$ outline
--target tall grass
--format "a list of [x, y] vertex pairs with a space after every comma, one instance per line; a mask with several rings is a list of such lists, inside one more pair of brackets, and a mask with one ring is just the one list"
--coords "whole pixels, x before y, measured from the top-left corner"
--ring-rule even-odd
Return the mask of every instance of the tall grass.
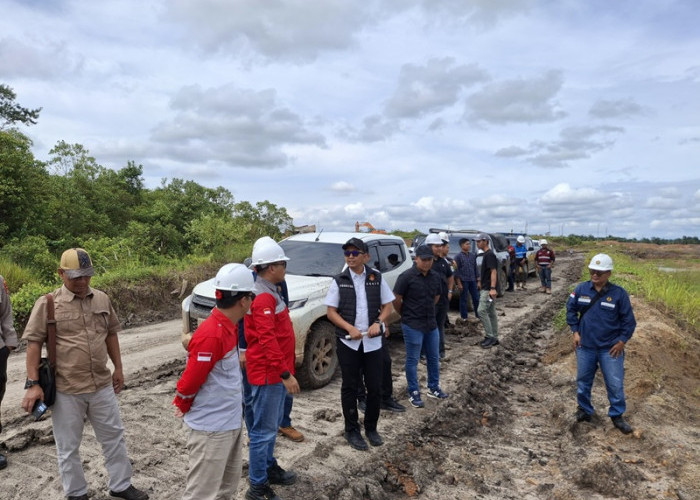
[[[611, 281], [622, 286], [631, 294], [641, 296], [661, 310], [673, 316], [696, 331], [700, 330], [700, 266], [690, 260], [680, 262], [676, 261], [666, 261], [659, 259], [646, 260], [627, 255], [620, 252], [610, 252], [614, 265], [614, 269]], [[675, 272], [660, 271], [658, 267], [667, 267], [681, 269]], [[587, 269], [584, 269], [584, 274], [588, 280]]]

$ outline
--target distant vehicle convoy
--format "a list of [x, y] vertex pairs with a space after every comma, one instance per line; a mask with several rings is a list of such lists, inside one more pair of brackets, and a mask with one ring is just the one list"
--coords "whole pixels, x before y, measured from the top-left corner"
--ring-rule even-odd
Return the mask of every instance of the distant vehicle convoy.
[[[507, 278], [510, 265], [510, 256], [507, 249], [508, 246], [507, 241], [503, 236], [497, 233], [485, 233], [489, 238], [489, 247], [495, 252], [499, 266], [498, 270], [497, 291], [498, 297], [502, 297], [508, 285]], [[435, 233], [444, 232], [448, 235], [449, 247], [447, 258], [451, 263], [460, 250], [459, 241], [463, 238], [469, 239], [471, 243], [470, 248], [470, 252], [476, 254], [478, 249], [476, 243], [476, 238], [480, 231], [471, 229], [461, 230], [452, 230], [436, 228], [430, 228], [428, 232]], [[421, 244], [425, 239], [426, 235], [418, 235], [413, 239], [412, 250]]]
[[[281, 241], [280, 245], [290, 259], [287, 264], [286, 280], [289, 292], [289, 310], [296, 337], [296, 377], [305, 388], [316, 388], [326, 385], [332, 378], [338, 366], [335, 328], [326, 317], [325, 298], [333, 277], [345, 268], [342, 246], [351, 237], [361, 238], [368, 246], [370, 258], [369, 265], [379, 270], [392, 289], [399, 275], [413, 265], [407, 246], [401, 237], [383, 234], [342, 232], [321, 232], [294, 235]], [[192, 334], [197, 327], [210, 313], [215, 304], [213, 279], [195, 285], [191, 295], [182, 301], [183, 332], [182, 336], [183, 346], [187, 346]], [[396, 321], [399, 317], [395, 312], [388, 322]]]

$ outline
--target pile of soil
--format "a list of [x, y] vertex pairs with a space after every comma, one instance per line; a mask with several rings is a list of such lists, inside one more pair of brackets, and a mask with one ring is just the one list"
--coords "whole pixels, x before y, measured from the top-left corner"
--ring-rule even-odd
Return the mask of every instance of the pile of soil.
[[[447, 358], [441, 365], [441, 386], [451, 396], [442, 402], [427, 397], [425, 409], [413, 409], [407, 402], [402, 338], [391, 334], [395, 397], [408, 407], [405, 413], [382, 412], [378, 428], [386, 444], [363, 453], [350, 448], [344, 440], [338, 376], [326, 387], [297, 395], [292, 413], [293, 425], [306, 435], [305, 442], [295, 443], [278, 437], [276, 455], [282, 467], [295, 470], [300, 475], [296, 484], [275, 489], [284, 500], [425, 499], [509, 499], [700, 498], [700, 476], [697, 415], [700, 399], [698, 338], [634, 296], [632, 301], [639, 326], [626, 350], [627, 415], [636, 432], [626, 436], [613, 428], [607, 416], [607, 400], [601, 375], [597, 376], [592, 397], [598, 412], [591, 423], [575, 424], [575, 361], [569, 332], [553, 329], [553, 318], [561, 311], [572, 286], [580, 278], [583, 256], [575, 253], [560, 256], [554, 271], [553, 295], [539, 294], [537, 280], [531, 277], [527, 291], [509, 293], [497, 301], [502, 345], [485, 351], [478, 346], [484, 331], [478, 322], [455, 325], [457, 314], [452, 310], [446, 338]], [[127, 434], [127, 444], [134, 466], [134, 484], [149, 491], [152, 499], [180, 498], [188, 464], [184, 433], [171, 405], [177, 379], [184, 366], [184, 352], [179, 344], [180, 321], [127, 330], [120, 336], [128, 386], [119, 397]], [[57, 469], [50, 421], [33, 422], [19, 411], [24, 358], [14, 354], [10, 360], [10, 388], [3, 404], [4, 444], [11, 465], [0, 473], [1, 498], [63, 498]], [[88, 424], [81, 452], [92, 499], [109, 499], [101, 453]], [[239, 487], [239, 499], [247, 488], [247, 450], [244, 446], [244, 477]], [[425, 386], [425, 366], [419, 364], [419, 381]]]

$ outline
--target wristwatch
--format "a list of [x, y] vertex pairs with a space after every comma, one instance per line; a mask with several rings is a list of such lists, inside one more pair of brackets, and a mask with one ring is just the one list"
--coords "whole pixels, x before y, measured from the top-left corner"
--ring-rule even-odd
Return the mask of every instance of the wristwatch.
[[280, 376], [282, 380], [287, 380], [290, 378], [291, 374], [289, 370], [285, 370]]
[[34, 380], [27, 378], [25, 384], [24, 389], [30, 389], [32, 386], [40, 384], [38, 380]]

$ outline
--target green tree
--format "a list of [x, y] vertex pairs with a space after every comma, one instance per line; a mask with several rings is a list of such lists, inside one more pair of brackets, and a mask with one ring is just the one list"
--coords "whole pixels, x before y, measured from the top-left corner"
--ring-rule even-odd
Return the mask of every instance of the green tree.
[[248, 228], [247, 237], [253, 241], [263, 236], [269, 236], [274, 239], [278, 239], [283, 235], [289, 233], [293, 228], [293, 219], [288, 214], [284, 207], [279, 207], [268, 201], [257, 202], [254, 207], [250, 202], [244, 201], [236, 203], [233, 211], [234, 217], [239, 223]]
[[0, 130], [4, 130], [7, 126], [13, 126], [18, 123], [29, 125], [36, 124], [41, 108], [32, 109], [24, 108], [15, 102], [16, 94], [11, 87], [4, 84], [0, 84]]

